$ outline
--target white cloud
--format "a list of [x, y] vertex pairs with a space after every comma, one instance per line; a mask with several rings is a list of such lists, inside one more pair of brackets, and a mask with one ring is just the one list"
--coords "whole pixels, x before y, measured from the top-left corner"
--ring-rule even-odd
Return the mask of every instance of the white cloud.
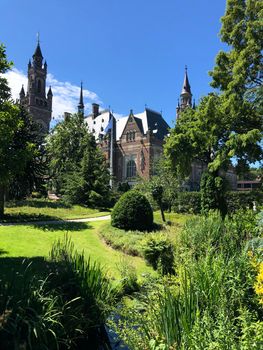
[[[55, 120], [61, 120], [65, 112], [76, 112], [79, 99], [80, 91], [80, 87], [67, 82], [58, 81], [50, 72], [47, 76], [46, 84], [48, 90], [49, 84], [52, 88], [53, 96], [53, 110], [52, 115]], [[10, 86], [13, 99], [15, 100], [19, 98], [19, 93], [21, 89], [22, 85], [24, 85], [25, 93], [27, 89], [27, 76], [21, 71], [15, 68], [5, 74], [8, 81], [9, 86]], [[83, 92], [85, 107], [85, 112], [88, 113], [91, 111], [91, 102], [101, 103], [98, 96], [93, 92], [83, 88]]]

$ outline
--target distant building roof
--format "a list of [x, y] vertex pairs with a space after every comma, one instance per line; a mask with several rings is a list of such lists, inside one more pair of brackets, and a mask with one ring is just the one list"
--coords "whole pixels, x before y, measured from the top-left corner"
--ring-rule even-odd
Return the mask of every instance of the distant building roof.
[[[152, 110], [147, 107], [143, 112], [138, 114], [134, 114], [134, 117], [140, 130], [142, 134], [146, 135], [147, 131], [151, 130], [156, 137], [161, 140], [168, 134], [169, 126], [164, 119], [160, 113]], [[105, 135], [105, 130], [109, 122], [111, 114], [109, 110], [102, 111], [96, 118], [91, 114], [84, 118], [87, 124], [89, 129], [94, 135], [97, 140], [100, 136], [100, 134]], [[116, 118], [116, 140], [120, 139], [127, 122], [129, 116], [122, 117]]]

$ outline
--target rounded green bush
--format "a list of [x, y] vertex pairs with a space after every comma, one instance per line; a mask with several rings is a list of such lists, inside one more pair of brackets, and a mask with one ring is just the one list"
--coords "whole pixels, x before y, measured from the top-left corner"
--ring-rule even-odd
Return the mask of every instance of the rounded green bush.
[[119, 200], [115, 205], [112, 212], [111, 218], [111, 222], [112, 226], [122, 229], [129, 230], [151, 230], [153, 223], [153, 212], [149, 202], [146, 197], [137, 191], [128, 191], [121, 196]]

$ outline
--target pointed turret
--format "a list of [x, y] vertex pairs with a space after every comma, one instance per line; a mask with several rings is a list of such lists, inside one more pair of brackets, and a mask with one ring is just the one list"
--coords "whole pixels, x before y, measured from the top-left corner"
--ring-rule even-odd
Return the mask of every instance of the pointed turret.
[[22, 99], [26, 96], [25, 95], [24, 86], [23, 84], [19, 95], [21, 100]]
[[83, 95], [83, 88], [82, 84], [83, 85], [81, 81], [80, 99], [79, 100], [78, 109], [78, 113], [84, 115], [84, 110]]
[[31, 68], [32, 64], [31, 65], [31, 60], [29, 59], [28, 65], [28, 69]]
[[50, 85], [47, 95], [49, 97], [53, 97], [53, 95], [52, 90]]
[[180, 96], [180, 104], [178, 101], [178, 105], [176, 109], [176, 116], [178, 119], [180, 112], [182, 112], [185, 108], [190, 107], [192, 107], [192, 98], [191, 87], [189, 81], [188, 75], [187, 66], [185, 66], [185, 71], [183, 85], [182, 90]]
[[181, 95], [184, 94], [190, 94], [192, 97], [190, 84], [189, 82], [187, 70], [187, 66], [185, 66], [185, 73], [183, 85], [181, 93]]

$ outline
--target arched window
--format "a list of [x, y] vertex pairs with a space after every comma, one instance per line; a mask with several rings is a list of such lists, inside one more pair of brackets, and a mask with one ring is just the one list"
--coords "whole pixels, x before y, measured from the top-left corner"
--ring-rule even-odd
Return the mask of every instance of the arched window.
[[132, 178], [136, 176], [136, 164], [134, 160], [129, 160], [127, 164], [127, 178]]
[[37, 92], [40, 93], [41, 91], [41, 80], [38, 80], [37, 87]]

